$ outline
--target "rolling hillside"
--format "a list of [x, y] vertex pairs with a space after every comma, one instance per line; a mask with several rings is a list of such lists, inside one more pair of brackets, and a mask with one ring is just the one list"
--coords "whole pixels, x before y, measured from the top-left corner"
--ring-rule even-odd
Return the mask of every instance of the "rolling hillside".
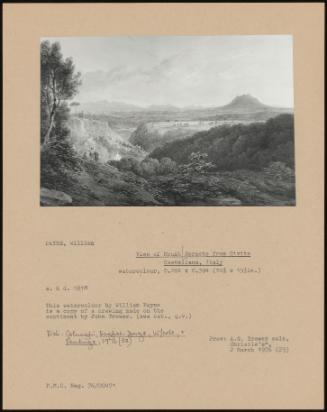
[[191, 137], [169, 143], [161, 147], [156, 149], [151, 153], [151, 157], [158, 159], [168, 157], [180, 164], [187, 163], [189, 157], [194, 151], [208, 154], [208, 160], [214, 164], [216, 170], [230, 171], [239, 169], [260, 170], [273, 161], [279, 161], [284, 163], [289, 167], [294, 168], [294, 136], [293, 115], [287, 114], [283, 114], [271, 119], [264, 123], [254, 123], [247, 125], [238, 124], [233, 126], [222, 126], [211, 129], [207, 131], [196, 133]]

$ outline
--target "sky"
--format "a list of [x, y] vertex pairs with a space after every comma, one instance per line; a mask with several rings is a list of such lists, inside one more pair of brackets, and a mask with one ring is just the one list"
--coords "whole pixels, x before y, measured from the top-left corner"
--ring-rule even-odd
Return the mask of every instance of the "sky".
[[51, 41], [60, 41], [64, 57], [72, 57], [77, 70], [82, 74], [82, 85], [75, 100], [81, 102], [91, 102], [103, 100], [124, 102], [141, 106], [153, 105], [196, 106], [220, 106], [228, 103], [237, 95], [250, 94], [266, 104], [281, 107], [293, 107], [293, 86], [292, 35], [248, 35], [237, 36], [135, 36], [113, 37], [70, 37], [46, 38]]

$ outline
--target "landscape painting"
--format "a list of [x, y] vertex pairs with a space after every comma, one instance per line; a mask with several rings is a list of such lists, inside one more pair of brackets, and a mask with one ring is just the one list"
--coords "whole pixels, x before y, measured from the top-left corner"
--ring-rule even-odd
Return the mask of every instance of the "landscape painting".
[[231, 35], [226, 36], [135, 36], [42, 38], [40, 42], [40, 152], [41, 160], [40, 183], [40, 206], [295, 206], [295, 180], [292, 35]]

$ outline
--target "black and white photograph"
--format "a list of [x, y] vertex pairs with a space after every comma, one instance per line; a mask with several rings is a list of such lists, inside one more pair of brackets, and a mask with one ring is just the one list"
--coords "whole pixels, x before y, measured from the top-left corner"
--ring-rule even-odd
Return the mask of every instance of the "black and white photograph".
[[295, 206], [295, 154], [292, 35], [221, 35], [215, 36], [133, 36], [40, 38], [40, 206]]

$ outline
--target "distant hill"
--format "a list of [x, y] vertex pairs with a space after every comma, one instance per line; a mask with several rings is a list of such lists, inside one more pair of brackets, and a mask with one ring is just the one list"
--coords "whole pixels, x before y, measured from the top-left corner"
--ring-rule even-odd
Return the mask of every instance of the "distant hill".
[[146, 107], [142, 110], [149, 111], [160, 111], [169, 112], [173, 112], [181, 110], [181, 109], [175, 106], [171, 105], [151, 105]]
[[269, 106], [261, 102], [255, 97], [247, 94], [237, 96], [229, 103], [223, 106], [204, 107], [199, 105], [195, 105], [180, 107], [168, 104], [164, 105], [157, 105], [155, 104], [144, 107], [139, 106], [123, 102], [120, 102], [103, 100], [94, 102], [85, 102], [81, 103], [73, 102], [71, 106], [72, 113], [76, 113], [81, 112], [93, 114], [130, 113], [158, 113], [175, 114], [180, 116], [184, 116], [191, 113], [193, 117], [197, 115], [201, 116], [219, 114], [245, 114], [263, 112], [291, 112], [293, 109]]
[[71, 106], [72, 113], [82, 112], [94, 114], [104, 114], [113, 113], [130, 112], [141, 111], [144, 109], [135, 105], [129, 104], [122, 102], [110, 102], [106, 100], [94, 102], [87, 102], [76, 105], [76, 103]]
[[227, 111], [238, 111], [236, 112], [245, 111], [261, 111], [266, 109], [270, 109], [270, 107], [262, 103], [256, 98], [248, 94], [244, 94], [244, 95], [237, 96], [228, 104], [219, 108], [222, 110]]
[[248, 94], [244, 94], [235, 97], [231, 102], [223, 106], [213, 108], [203, 109], [201, 111], [201, 119], [206, 120], [221, 120], [234, 119], [243, 120], [264, 121], [283, 113], [293, 113], [293, 108], [269, 106], [263, 103], [258, 99]]
[[264, 123], [252, 123], [248, 125], [239, 124], [232, 126], [223, 126], [212, 128], [207, 131], [199, 132], [190, 137], [180, 140], [176, 140], [161, 147], [155, 149], [149, 156], [158, 159], [168, 157], [180, 164], [187, 163], [190, 155], [194, 152], [206, 153], [208, 156], [208, 160], [212, 162], [217, 170], [230, 171], [239, 169], [260, 170], [269, 165], [269, 163], [277, 161], [282, 162], [289, 167], [294, 168], [294, 119], [292, 114], [283, 114], [270, 119]]

